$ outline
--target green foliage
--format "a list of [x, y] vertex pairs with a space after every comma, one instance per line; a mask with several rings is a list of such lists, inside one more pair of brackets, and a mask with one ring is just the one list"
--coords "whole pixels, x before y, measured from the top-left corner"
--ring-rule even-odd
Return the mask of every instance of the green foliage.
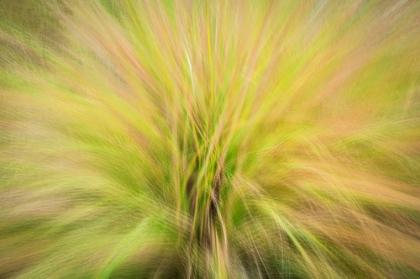
[[414, 1], [157, 1], [31, 1], [0, 1], [0, 138], [0, 278], [381, 278], [419, 278], [420, 246], [420, 45], [419, 4]]

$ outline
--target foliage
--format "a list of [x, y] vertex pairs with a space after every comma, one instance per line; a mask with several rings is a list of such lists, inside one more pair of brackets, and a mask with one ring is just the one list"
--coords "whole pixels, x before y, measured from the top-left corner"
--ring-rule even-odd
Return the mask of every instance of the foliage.
[[277, 1], [267, 0], [193, 1], [45, 1], [3, 1], [0, 23], [0, 110], [0, 171], [0, 278], [420, 278], [420, 264], [420, 4], [416, 1]]

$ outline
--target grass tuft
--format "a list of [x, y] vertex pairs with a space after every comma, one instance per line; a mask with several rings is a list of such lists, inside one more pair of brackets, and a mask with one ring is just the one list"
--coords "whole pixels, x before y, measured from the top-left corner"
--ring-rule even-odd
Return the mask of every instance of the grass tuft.
[[7, 278], [402, 278], [420, 278], [420, 44], [420, 4], [415, 1], [238, 1], [108, 1], [19, 0], [0, 2], [0, 218], [0, 278]]

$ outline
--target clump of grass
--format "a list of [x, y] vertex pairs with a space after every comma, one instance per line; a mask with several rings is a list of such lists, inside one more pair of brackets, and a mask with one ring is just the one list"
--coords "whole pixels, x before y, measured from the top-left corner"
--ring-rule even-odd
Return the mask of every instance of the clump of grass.
[[420, 39], [419, 4], [415, 1], [127, 1], [51, 1], [17, 1], [26, 10], [16, 10], [4, 1], [0, 32], [1, 68], [0, 217], [0, 278], [417, 278], [420, 274]]

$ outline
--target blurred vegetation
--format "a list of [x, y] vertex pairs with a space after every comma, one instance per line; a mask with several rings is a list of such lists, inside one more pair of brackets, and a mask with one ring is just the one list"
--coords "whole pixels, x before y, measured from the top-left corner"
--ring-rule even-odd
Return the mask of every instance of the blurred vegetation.
[[416, 1], [258, 1], [254, 0], [210, 1], [116, 1], [0, 0], [0, 11], [0, 278], [375, 278], [420, 278], [420, 64], [420, 4]]

